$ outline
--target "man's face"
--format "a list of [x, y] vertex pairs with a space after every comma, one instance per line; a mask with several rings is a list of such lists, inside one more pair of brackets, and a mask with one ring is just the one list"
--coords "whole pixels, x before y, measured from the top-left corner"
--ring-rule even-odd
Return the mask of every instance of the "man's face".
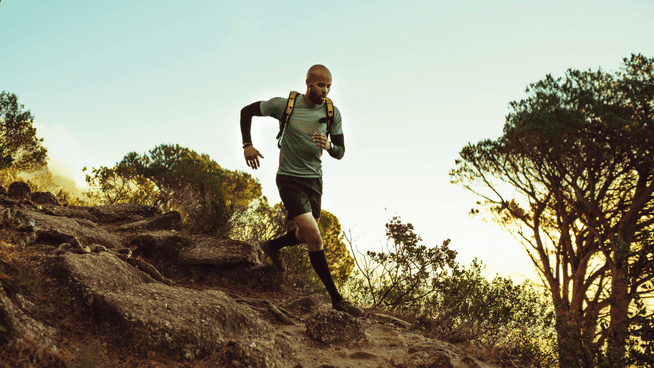
[[309, 92], [309, 97], [311, 101], [317, 105], [322, 104], [325, 100], [331, 89], [332, 80], [328, 71], [323, 73], [317, 73], [313, 75], [311, 79], [307, 80], [307, 85]]

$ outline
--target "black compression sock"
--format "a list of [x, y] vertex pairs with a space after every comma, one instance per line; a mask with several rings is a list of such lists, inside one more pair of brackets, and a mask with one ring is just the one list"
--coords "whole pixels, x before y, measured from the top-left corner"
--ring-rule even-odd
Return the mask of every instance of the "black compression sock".
[[309, 252], [309, 256], [311, 264], [314, 269], [323, 283], [331, 297], [332, 303], [335, 303], [343, 299], [337, 289], [332, 277], [325, 255], [324, 250]]
[[278, 251], [284, 247], [300, 244], [295, 235], [295, 230], [291, 230], [281, 237], [270, 241], [269, 245], [271, 250]]

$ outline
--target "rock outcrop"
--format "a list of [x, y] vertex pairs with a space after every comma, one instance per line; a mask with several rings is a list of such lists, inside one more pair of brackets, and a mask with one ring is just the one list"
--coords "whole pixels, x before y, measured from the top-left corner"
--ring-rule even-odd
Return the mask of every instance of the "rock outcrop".
[[353, 344], [366, 341], [365, 330], [362, 324], [354, 317], [344, 313], [333, 310], [325, 312], [321, 311], [315, 312], [306, 320], [307, 334], [312, 339], [320, 342], [329, 344], [336, 343], [348, 343]]
[[119, 326], [121, 334], [132, 341], [137, 349], [163, 351], [193, 359], [219, 350], [227, 339], [259, 337], [264, 333], [272, 331], [270, 324], [262, 320], [251, 307], [239, 304], [222, 292], [213, 290], [201, 291], [165, 285], [139, 269], [133, 267], [110, 252], [86, 254], [66, 253], [52, 259], [52, 274], [56, 279], [67, 280], [67, 287], [91, 310], [98, 321]]
[[0, 344], [5, 344], [12, 340], [19, 339], [28, 339], [33, 340], [45, 348], [50, 349], [55, 348], [55, 341], [58, 337], [58, 331], [54, 328], [43, 323], [31, 317], [29, 313], [33, 308], [32, 304], [19, 295], [15, 298], [16, 302], [10, 299], [4, 289], [0, 287], [0, 325], [2, 328], [0, 335]]
[[[0, 186], [0, 230], [12, 244], [30, 254], [34, 269], [23, 271], [47, 279], [47, 284], [56, 290], [56, 302], [76, 315], [83, 315], [94, 328], [114, 331], [116, 346], [129, 346], [136, 356], [159, 355], [187, 363], [214, 356], [224, 367], [345, 367], [371, 363], [375, 366], [419, 366], [450, 367], [457, 363], [487, 367], [491, 366], [467, 356], [454, 354], [440, 343], [418, 335], [411, 325], [394, 317], [373, 314], [359, 319], [333, 310], [325, 297], [316, 294], [302, 296], [292, 295], [274, 300], [266, 300], [245, 295], [242, 290], [253, 285], [279, 288], [283, 278], [272, 266], [262, 263], [260, 245], [221, 237], [188, 234], [181, 230], [181, 215], [175, 212], [162, 213], [153, 207], [125, 204], [84, 207], [63, 207], [52, 195], [30, 192], [26, 185], [12, 184], [8, 192]], [[56, 354], [64, 338], [63, 334], [39, 312], [41, 307], [30, 301], [24, 287], [2, 282], [0, 286], [0, 347], [26, 340]], [[0, 253], [0, 276], [15, 272], [18, 266], [12, 264], [12, 257]], [[228, 280], [234, 288], [206, 287], [216, 280]]]

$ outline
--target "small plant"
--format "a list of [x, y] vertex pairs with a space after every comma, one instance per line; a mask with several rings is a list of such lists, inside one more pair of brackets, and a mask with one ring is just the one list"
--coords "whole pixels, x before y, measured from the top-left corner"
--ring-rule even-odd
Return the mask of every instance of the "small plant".
[[21, 219], [21, 213], [15, 209], [9, 208], [4, 212], [0, 214], [0, 225], [2, 225], [2, 229], [0, 231], [0, 241], [10, 246], [15, 243], [18, 237], [18, 233], [19, 229], [23, 226]]
[[16, 274], [14, 277], [15, 281], [15, 285], [19, 293], [24, 295], [33, 294], [38, 292], [40, 283], [37, 275], [33, 270], [24, 268], [16, 265]]
[[[11, 262], [12, 260], [15, 256], [14, 256], [12, 251], [13, 245], [4, 241], [0, 239], [0, 261], [7, 263]], [[0, 234], [0, 238], [5, 238], [4, 234]]]
[[92, 368], [98, 366], [99, 361], [100, 357], [100, 353], [96, 347], [92, 346], [84, 346], [79, 353], [78, 362], [77, 362], [80, 368]]

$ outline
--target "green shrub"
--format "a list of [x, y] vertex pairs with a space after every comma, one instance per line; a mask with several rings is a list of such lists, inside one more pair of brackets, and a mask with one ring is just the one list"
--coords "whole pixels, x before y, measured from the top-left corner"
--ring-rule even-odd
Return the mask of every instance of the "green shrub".
[[483, 263], [474, 259], [469, 268], [457, 265], [448, 276], [439, 283], [439, 290], [426, 301], [425, 311], [433, 320], [434, 329], [436, 334], [452, 342], [473, 342], [487, 351], [492, 351], [500, 359], [509, 359], [530, 365], [537, 364], [547, 366], [553, 362], [555, 337], [554, 322], [554, 310], [545, 294], [527, 282], [516, 284], [509, 278], [497, 276], [490, 282], [481, 274], [484, 268]]

